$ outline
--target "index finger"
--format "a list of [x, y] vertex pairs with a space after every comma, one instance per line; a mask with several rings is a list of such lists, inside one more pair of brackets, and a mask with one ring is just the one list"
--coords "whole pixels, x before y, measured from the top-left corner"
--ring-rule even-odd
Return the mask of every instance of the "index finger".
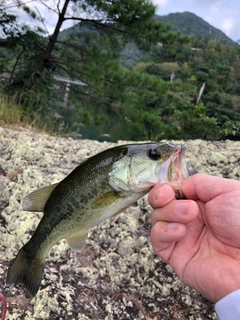
[[184, 196], [188, 199], [196, 200], [200, 200], [206, 202], [207, 202], [218, 196], [229, 192], [235, 190], [240, 190], [240, 181], [228, 179], [223, 178], [204, 174], [197, 174], [185, 180], [183, 180], [181, 185]]

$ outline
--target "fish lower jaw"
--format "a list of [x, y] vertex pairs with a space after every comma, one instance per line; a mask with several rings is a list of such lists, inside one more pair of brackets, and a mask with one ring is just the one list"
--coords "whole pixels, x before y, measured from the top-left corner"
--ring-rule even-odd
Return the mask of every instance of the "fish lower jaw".
[[169, 164], [168, 173], [168, 179], [167, 177], [168, 182], [167, 182], [174, 190], [177, 198], [181, 198], [183, 197], [182, 186], [181, 187], [182, 180], [185, 180], [188, 176], [187, 170], [184, 162], [182, 161], [180, 161], [180, 157], [177, 155], [171, 159], [171, 163]]
[[176, 198], [183, 198], [184, 195], [183, 194], [182, 188], [181, 184], [182, 180], [175, 180], [174, 182], [174, 180], [169, 183], [169, 184], [173, 189], [175, 193]]

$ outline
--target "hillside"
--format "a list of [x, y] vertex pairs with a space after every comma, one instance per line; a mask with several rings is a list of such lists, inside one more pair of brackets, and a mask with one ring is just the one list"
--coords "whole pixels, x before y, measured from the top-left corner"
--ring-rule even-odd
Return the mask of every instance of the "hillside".
[[[204, 20], [196, 15], [192, 13], [188, 12], [182, 13], [172, 13], [168, 15], [163, 16], [155, 15], [156, 20], [159, 21], [172, 24], [173, 31], [179, 31], [184, 34], [190, 34], [199, 37], [203, 40], [207, 38], [214, 40], [214, 39], [218, 39], [227, 45], [233, 45], [236, 43], [225, 34], [225, 33], [218, 29], [214, 27]], [[65, 29], [59, 33], [59, 39], [61, 40], [70, 34], [72, 35], [76, 35], [76, 33], [80, 31], [79, 25], [77, 24], [72, 27]], [[82, 32], [82, 27], [81, 30]]]
[[212, 39], [210, 40], [218, 39], [227, 45], [233, 45], [236, 43], [228, 37], [220, 30], [214, 27], [204, 20], [196, 15], [192, 13], [188, 12], [182, 13], [172, 13], [168, 15], [164, 16], [160, 16], [156, 15], [156, 19], [159, 21], [172, 24], [173, 31], [179, 31], [184, 34], [190, 34], [199, 37], [203, 40], [206, 38]]
[[[224, 33], [220, 30], [214, 27], [207, 22], [201, 18], [194, 14], [189, 12], [185, 12], [183, 13], [172, 13], [168, 15], [163, 16], [155, 15], [155, 19], [164, 23], [171, 24], [173, 32], [179, 31], [183, 34], [187, 34], [192, 35], [203, 40], [208, 39], [214, 40], [216, 39], [220, 40], [223, 44], [232, 46], [236, 43], [231, 39]], [[136, 64], [140, 57], [146, 53], [140, 49], [133, 43], [128, 43], [123, 49], [121, 55], [121, 65], [126, 68], [130, 67]], [[72, 27], [65, 29], [61, 31], [58, 38], [62, 40], [70, 35], [76, 36], [79, 32], [86, 31], [86, 26], [84, 29], [77, 24]]]

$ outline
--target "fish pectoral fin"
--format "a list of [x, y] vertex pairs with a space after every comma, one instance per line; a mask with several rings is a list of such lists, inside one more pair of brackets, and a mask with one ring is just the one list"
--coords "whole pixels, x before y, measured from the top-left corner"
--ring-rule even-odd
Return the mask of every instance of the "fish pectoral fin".
[[44, 210], [45, 205], [51, 194], [58, 184], [58, 183], [36, 190], [29, 194], [24, 198], [22, 203], [22, 207], [24, 211], [28, 211], [43, 212]]
[[101, 208], [106, 206], [112, 203], [116, 202], [120, 200], [122, 200], [123, 197], [118, 193], [114, 190], [110, 191], [101, 195], [97, 198], [96, 198], [92, 204], [92, 208]]
[[65, 239], [67, 242], [70, 248], [74, 251], [79, 252], [83, 251], [84, 248], [86, 244], [86, 240], [88, 235], [87, 231], [86, 233], [82, 233], [76, 234]]

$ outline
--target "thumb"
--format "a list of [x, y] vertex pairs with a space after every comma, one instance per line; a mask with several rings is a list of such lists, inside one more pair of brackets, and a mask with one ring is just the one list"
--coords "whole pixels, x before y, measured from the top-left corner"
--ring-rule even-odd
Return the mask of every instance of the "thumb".
[[240, 190], [240, 181], [233, 180], [204, 174], [197, 174], [187, 179], [182, 181], [182, 189], [183, 193], [187, 199], [198, 200], [205, 202], [207, 202], [220, 195], [235, 190]]

